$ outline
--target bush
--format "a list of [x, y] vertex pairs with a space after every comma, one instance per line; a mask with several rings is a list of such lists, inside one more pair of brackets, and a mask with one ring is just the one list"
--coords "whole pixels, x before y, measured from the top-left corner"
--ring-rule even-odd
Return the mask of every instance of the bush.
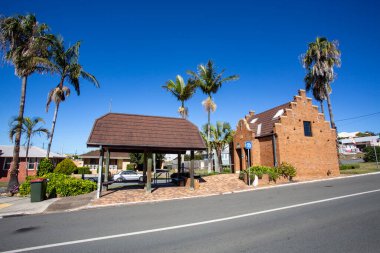
[[77, 167], [74, 171], [73, 173], [76, 174], [92, 174], [90, 168], [86, 166], [84, 167]]
[[54, 168], [54, 166], [50, 159], [46, 158], [45, 158], [41, 160], [38, 166], [37, 176], [38, 175], [39, 176], [45, 175], [45, 174], [53, 172]]
[[[365, 162], [376, 162], [376, 158], [375, 154], [374, 147], [367, 147], [364, 149], [364, 153], [365, 153], [363, 158]], [[375, 147], [377, 156], [377, 158], [380, 162], [380, 147]]]
[[222, 171], [223, 174], [230, 174], [231, 173], [231, 169], [228, 167], [224, 167]]
[[269, 177], [269, 181], [271, 181], [276, 182], [280, 175], [279, 171], [278, 173], [278, 168], [274, 167], [275, 168], [270, 168], [268, 169], [266, 175], [267, 173]]
[[[254, 175], [258, 175], [256, 176], [260, 179], [262, 179], [263, 174], [269, 174], [267, 173], [271, 168], [272, 167], [262, 166], [253, 166], [248, 169], [251, 175], [251, 178], [254, 178]], [[248, 171], [247, 172], [248, 174]]]
[[[47, 195], [49, 198], [57, 196], [63, 196], [61, 197], [70, 196], [74, 196], [89, 193], [95, 190], [97, 186], [94, 182], [88, 180], [84, 180], [70, 177], [66, 175], [59, 173], [50, 173], [41, 177], [49, 179], [47, 186]], [[36, 176], [30, 176], [32, 177], [27, 177], [26, 181], [20, 185], [20, 195], [25, 196], [30, 194], [30, 180], [36, 178]]]
[[54, 173], [58, 173], [67, 175], [71, 175], [76, 169], [77, 167], [71, 159], [67, 158], [66, 158], [58, 164], [54, 170]]
[[360, 164], [342, 164], [339, 166], [340, 170], [356, 169], [360, 168]]
[[296, 176], [296, 171], [295, 167], [290, 164], [286, 163], [287, 162], [282, 162], [280, 166], [278, 168], [278, 173], [284, 177], [287, 178], [291, 179]]
[[132, 163], [131, 164], [127, 164], [127, 168], [125, 169], [130, 170], [135, 170], [136, 166], [136, 164]]

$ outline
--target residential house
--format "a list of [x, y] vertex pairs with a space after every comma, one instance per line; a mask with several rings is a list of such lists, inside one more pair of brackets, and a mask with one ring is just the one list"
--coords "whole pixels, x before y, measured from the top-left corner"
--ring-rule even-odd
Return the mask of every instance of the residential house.
[[[129, 153], [123, 152], [110, 152], [109, 169], [110, 173], [115, 175], [118, 171], [127, 169], [127, 165], [130, 164], [130, 158]], [[94, 150], [78, 156], [83, 162], [83, 166], [85, 167], [89, 167], [94, 175], [98, 173], [99, 160], [100, 154], [99, 150]], [[104, 159], [104, 165], [106, 160], [107, 159]], [[107, 154], [105, 154], [106, 158]]]
[[[277, 166], [283, 162], [291, 163], [297, 170], [297, 176], [302, 177], [317, 177], [329, 175], [339, 175], [339, 171], [336, 136], [336, 131], [330, 127], [330, 123], [326, 121], [324, 115], [318, 111], [318, 107], [312, 104], [312, 99], [307, 97], [305, 90], [300, 90], [298, 95], [294, 97], [293, 101], [283, 104], [258, 114], [251, 111], [243, 119], [239, 120], [233, 142], [233, 156], [234, 170], [237, 172], [245, 169], [253, 165]], [[245, 144], [247, 141], [252, 143], [252, 149], [246, 149]]]
[[[21, 145], [19, 154], [20, 160], [19, 167], [19, 171], [18, 178], [20, 182], [25, 180], [26, 175], [31, 176], [37, 174], [37, 170], [40, 160], [46, 157], [47, 151], [41, 148], [34, 146], [29, 147], [28, 160], [28, 165], [26, 159], [26, 147]], [[13, 158], [13, 152], [14, 146], [8, 146], [0, 145], [0, 181], [5, 182], [9, 181], [9, 170], [11, 166]], [[51, 152], [49, 157], [55, 165], [64, 159], [66, 156]]]
[[342, 154], [355, 154], [359, 152], [363, 152], [365, 147], [374, 146], [380, 146], [380, 141], [379, 136], [368, 136], [364, 137], [358, 137], [342, 139], [339, 140], [339, 152]]

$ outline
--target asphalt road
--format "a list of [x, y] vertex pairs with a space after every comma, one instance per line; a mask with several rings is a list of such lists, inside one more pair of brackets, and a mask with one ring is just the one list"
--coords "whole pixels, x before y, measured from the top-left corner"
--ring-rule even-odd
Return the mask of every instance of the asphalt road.
[[136, 252], [309, 252], [380, 252], [380, 174], [352, 178], [289, 186], [263, 190], [202, 198], [162, 202], [158, 203], [93, 209], [67, 213], [62, 213], [6, 218], [0, 220], [0, 252], [23, 249], [15, 252]]

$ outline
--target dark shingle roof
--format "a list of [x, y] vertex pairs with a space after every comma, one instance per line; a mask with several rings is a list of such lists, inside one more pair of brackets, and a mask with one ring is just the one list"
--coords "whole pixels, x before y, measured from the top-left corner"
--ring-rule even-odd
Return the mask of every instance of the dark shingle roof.
[[[130, 158], [129, 153], [125, 152], [110, 152], [110, 158], [113, 159], [128, 159]], [[94, 150], [78, 156], [81, 158], [99, 158], [100, 156], [100, 150]]]
[[[279, 116], [275, 117], [277, 118], [273, 118], [276, 114], [276, 113], [283, 109], [290, 108], [290, 102], [283, 104], [253, 116], [247, 119], [247, 121], [252, 131], [255, 133], [256, 137], [264, 136], [273, 133], [273, 128], [275, 123], [279, 122]], [[261, 125], [261, 133], [260, 131], [258, 132], [259, 127], [260, 129], [260, 123]], [[254, 123], [250, 123], [255, 119], [257, 119]]]
[[169, 150], [201, 150], [205, 149], [205, 145], [196, 126], [187, 120], [180, 118], [175, 118], [152, 116], [112, 113], [108, 113], [102, 117], [98, 118], [95, 122], [91, 133], [87, 143], [87, 147], [97, 147], [101, 145], [106, 146], [143, 150], [143, 148]]

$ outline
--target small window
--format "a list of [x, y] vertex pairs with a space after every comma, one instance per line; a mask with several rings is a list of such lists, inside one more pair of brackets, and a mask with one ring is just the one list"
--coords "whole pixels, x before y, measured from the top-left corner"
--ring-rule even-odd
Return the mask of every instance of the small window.
[[312, 135], [311, 122], [309, 121], [305, 121], [303, 122], [304, 126], [304, 135], [307, 136], [311, 137]]

